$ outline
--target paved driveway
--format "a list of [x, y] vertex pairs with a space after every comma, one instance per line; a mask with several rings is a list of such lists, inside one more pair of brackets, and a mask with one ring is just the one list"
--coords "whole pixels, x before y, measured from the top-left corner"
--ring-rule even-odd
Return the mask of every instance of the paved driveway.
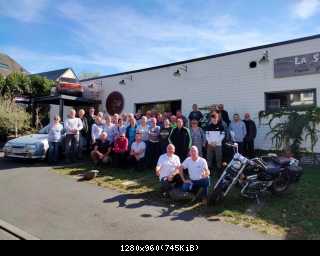
[[[180, 211], [151, 203], [133, 195], [122, 195], [114, 191], [100, 188], [87, 183], [80, 183], [72, 178], [58, 175], [50, 171], [48, 167], [44, 167], [40, 165], [20, 164], [0, 160], [0, 219], [9, 223], [41, 239], [95, 239], [146, 240], [161, 239], [169, 240], [184, 239], [199, 239], [203, 240], [220, 239], [276, 239], [245, 228], [218, 222], [211, 222], [200, 216], [195, 216], [194, 213]], [[5, 235], [0, 233], [0, 239]]]

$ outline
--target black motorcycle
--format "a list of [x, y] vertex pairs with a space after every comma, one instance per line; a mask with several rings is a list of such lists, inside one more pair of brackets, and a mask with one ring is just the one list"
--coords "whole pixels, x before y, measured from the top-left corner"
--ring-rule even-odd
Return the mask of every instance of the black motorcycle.
[[270, 155], [259, 158], [249, 159], [240, 154], [238, 150], [238, 144], [225, 144], [228, 146], [234, 148], [235, 155], [229, 164], [228, 164], [209, 197], [209, 202], [211, 205], [216, 204], [225, 198], [236, 185], [240, 186], [241, 194], [245, 198], [256, 199], [259, 204], [260, 202], [260, 197], [266, 193], [271, 193], [275, 195], [281, 195], [288, 190], [291, 185], [299, 181], [303, 173], [303, 171], [298, 160], [293, 158], [279, 157], [275, 155]]

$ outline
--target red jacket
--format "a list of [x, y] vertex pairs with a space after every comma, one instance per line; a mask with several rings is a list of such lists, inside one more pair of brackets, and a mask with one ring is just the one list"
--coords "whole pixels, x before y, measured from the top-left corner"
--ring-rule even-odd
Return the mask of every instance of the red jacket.
[[128, 139], [126, 138], [117, 138], [115, 142], [113, 151], [116, 153], [124, 153], [128, 151]]

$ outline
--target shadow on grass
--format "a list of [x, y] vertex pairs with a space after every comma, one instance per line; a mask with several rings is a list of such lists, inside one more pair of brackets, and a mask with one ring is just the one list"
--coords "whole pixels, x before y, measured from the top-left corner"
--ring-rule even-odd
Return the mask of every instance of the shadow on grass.
[[[99, 186], [110, 185], [114, 188], [119, 188], [123, 194], [104, 200], [104, 203], [118, 203], [118, 207], [129, 209], [135, 209], [145, 207], [158, 207], [161, 213], [155, 218], [170, 218], [173, 222], [178, 220], [189, 222], [198, 217], [203, 217], [210, 221], [220, 221], [222, 217], [228, 222], [246, 227], [262, 229], [262, 231], [270, 234], [274, 231], [287, 233], [285, 239], [320, 239], [320, 202], [319, 198], [320, 190], [320, 170], [317, 168], [307, 168], [305, 174], [300, 183], [296, 185], [286, 194], [281, 197], [268, 196], [264, 198], [262, 205], [257, 206], [255, 201], [242, 198], [238, 190], [234, 189], [230, 195], [218, 206], [205, 208], [189, 204], [175, 203], [168, 199], [162, 198], [159, 192], [159, 181], [154, 175], [153, 171], [135, 172], [131, 170], [125, 170], [105, 168], [100, 171], [96, 181]], [[91, 165], [86, 165], [70, 170], [69, 166], [66, 170], [68, 175], [80, 175], [93, 169]], [[148, 214], [142, 214], [141, 217], [146, 218], [153, 217]]]

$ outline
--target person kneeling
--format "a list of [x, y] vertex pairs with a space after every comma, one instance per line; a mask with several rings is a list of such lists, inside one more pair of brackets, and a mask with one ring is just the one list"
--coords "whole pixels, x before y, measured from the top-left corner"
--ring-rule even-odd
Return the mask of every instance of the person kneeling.
[[94, 163], [96, 166], [102, 163], [105, 164], [109, 164], [111, 161], [111, 157], [110, 157], [112, 149], [111, 144], [108, 140], [108, 134], [104, 132], [100, 135], [100, 137], [96, 142], [94, 146], [94, 150], [91, 153], [91, 158]]
[[[207, 162], [204, 158], [199, 157], [199, 150], [194, 145], [191, 149], [190, 154], [191, 156], [185, 160], [182, 164], [180, 168], [180, 174], [184, 184], [183, 183], [182, 190], [185, 192], [197, 192], [197, 197], [202, 199], [203, 204], [207, 204], [208, 200], [208, 192], [210, 184], [210, 178], [209, 180], [210, 173]], [[186, 179], [184, 174], [184, 170], [188, 170], [190, 178]]]
[[113, 150], [114, 154], [114, 166], [117, 167], [124, 168], [125, 166], [127, 153], [128, 151], [128, 140], [125, 133], [120, 133], [120, 136], [116, 139]]
[[161, 193], [165, 195], [167, 195], [168, 192], [174, 188], [180, 187], [183, 183], [179, 174], [180, 173], [179, 169], [181, 164], [180, 162], [180, 158], [176, 155], [175, 154], [175, 146], [171, 144], [167, 146], [167, 153], [160, 156], [156, 169], [156, 175], [160, 178], [161, 186]]
[[142, 134], [139, 132], [136, 133], [136, 138], [135, 142], [131, 145], [131, 149], [129, 159], [128, 158], [130, 166], [133, 166], [136, 171], [140, 171], [145, 169], [145, 162], [146, 146], [145, 142], [142, 141]]

